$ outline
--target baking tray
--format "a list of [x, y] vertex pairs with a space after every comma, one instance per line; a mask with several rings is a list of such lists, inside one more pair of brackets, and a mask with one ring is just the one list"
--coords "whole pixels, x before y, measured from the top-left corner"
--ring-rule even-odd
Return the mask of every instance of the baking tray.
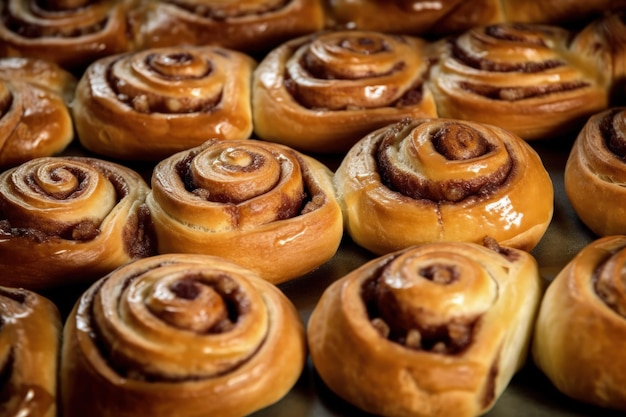
[[[582, 224], [573, 210], [564, 192], [563, 178], [564, 168], [574, 137], [538, 142], [531, 142], [531, 146], [539, 153], [553, 181], [555, 192], [554, 216], [546, 234], [532, 253], [538, 262], [543, 279], [548, 284], [569, 261], [585, 246], [597, 238]], [[549, 416], [563, 417], [582, 416], [604, 417], [623, 416], [623, 413], [591, 406], [569, 399], [555, 389], [544, 375], [533, 364], [529, 358], [525, 367], [516, 374], [509, 385], [490, 412], [484, 415], [490, 417], [526, 417]], [[347, 403], [332, 393], [322, 382], [309, 359], [303, 372], [294, 388], [281, 400], [273, 405], [255, 413], [252, 417], [361, 417], [370, 416]], [[294, 303], [304, 323], [306, 323], [320, 296], [330, 284], [373, 258], [373, 254], [355, 245], [346, 234], [338, 251], [331, 260], [316, 270], [298, 279], [279, 285], [281, 289]], [[57, 290], [44, 294], [56, 302], [64, 318], [86, 287], [72, 287]], [[335, 171], [343, 156], [312, 155]], [[133, 167], [149, 181], [152, 166], [148, 163]], [[79, 147], [73, 146], [65, 154], [89, 154]]]

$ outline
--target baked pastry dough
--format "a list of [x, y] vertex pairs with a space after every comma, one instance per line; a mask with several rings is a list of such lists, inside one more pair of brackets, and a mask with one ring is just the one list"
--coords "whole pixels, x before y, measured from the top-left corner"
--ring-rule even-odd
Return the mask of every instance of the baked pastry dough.
[[3, 376], [2, 380], [0, 402], [0, 413], [5, 416], [57, 417], [57, 374], [61, 340], [61, 319], [57, 307], [49, 300], [35, 293], [22, 289], [11, 288], [2, 286], [0, 290], [0, 317], [2, 325], [0, 329], [0, 369]]
[[601, 238], [589, 244], [569, 262], [550, 284], [543, 299], [536, 324], [532, 349], [532, 355], [536, 364], [562, 393], [577, 400], [603, 407], [626, 411], [626, 375], [623, 371], [626, 365], [621, 342], [626, 336], [626, 294], [624, 290], [624, 271], [626, 256], [626, 237], [621, 235]]
[[130, 260], [155, 253], [155, 244], [149, 214], [144, 204], [149, 188], [141, 176], [130, 169], [110, 162], [84, 157], [47, 157], [32, 160], [0, 174], [0, 281], [4, 285], [36, 289], [42, 289], [77, 283], [88, 283]]
[[279, 400], [292, 388], [302, 372], [307, 354], [304, 329], [296, 310], [279, 289], [250, 271], [220, 258], [198, 255], [173, 254], [153, 257], [135, 261], [113, 272], [92, 286], [78, 301], [65, 326], [61, 370], [62, 405], [65, 417], [104, 416], [133, 417], [140, 415], [163, 417], [221, 416], [226, 417], [244, 416]]
[[330, 389], [347, 401], [370, 413], [387, 417], [476, 416], [485, 413], [492, 407], [515, 373], [525, 362], [537, 308], [540, 300], [540, 280], [536, 260], [526, 252], [497, 246], [491, 240], [489, 248], [477, 244], [456, 242], [425, 244], [375, 259], [334, 282], [323, 294], [310, 317], [307, 334], [312, 361], [320, 376]]
[[494, 124], [507, 129], [527, 140], [544, 139], [561, 136], [568, 131], [577, 131], [591, 114], [605, 109], [608, 104], [608, 79], [592, 63], [568, 48], [570, 31], [552, 26], [513, 24], [499, 24], [472, 29], [449, 41], [432, 71], [430, 78], [439, 116]]
[[73, 71], [81, 71], [91, 62], [101, 57], [130, 50], [133, 46], [126, 15], [130, 9], [131, 1], [105, 0], [50, 0], [42, 1], [20, 0], [5, 0], [0, 10], [2, 14], [0, 21], [0, 56], [17, 56], [32, 57], [53, 62]]
[[73, 76], [54, 64], [34, 59], [5, 58], [0, 60], [0, 169], [14, 166], [34, 158], [55, 155], [64, 150], [74, 138], [74, 134], [68, 102], [73, 94], [72, 89], [76, 82]]
[[373, 130], [406, 117], [437, 116], [432, 95], [423, 82], [429, 67], [430, 49], [424, 40], [416, 38], [361, 31], [330, 31], [292, 40], [271, 51], [260, 63], [255, 71], [253, 89], [253, 115], [256, 136], [265, 140], [285, 144], [301, 151], [327, 153], [347, 151], [354, 143]]
[[516, 0], [501, 0], [506, 21], [513, 22], [541, 23], [552, 24], [559, 24], [563, 25], [582, 22], [609, 11], [617, 11], [626, 7], [626, 0], [600, 0], [582, 1], [562, 0], [540, 1]]
[[144, 0], [130, 15], [136, 29], [137, 42], [141, 49], [158, 47], [188, 45], [217, 45], [250, 53], [266, 51], [292, 38], [321, 30], [324, 26], [324, 15], [323, 2], [319, 0], [248, 0], [242, 1], [156, 0]]
[[250, 90], [252, 71], [256, 63], [251, 57], [235, 51], [214, 47], [183, 47], [151, 49], [103, 58], [90, 66], [79, 82], [73, 108], [77, 132], [81, 143], [88, 149], [101, 155], [129, 160], [159, 160], [178, 152], [201, 144], [209, 139], [247, 139], [253, 130], [250, 103]]
[[339, 199], [344, 211], [346, 229], [356, 243], [377, 254], [383, 254], [421, 243], [436, 241], [465, 241], [479, 243], [488, 235], [503, 245], [531, 251], [543, 236], [552, 218], [554, 203], [552, 182], [537, 153], [525, 142], [515, 135], [496, 126], [446, 119], [418, 119], [404, 121], [375, 131], [365, 137], [348, 152], [334, 175]]
[[578, 33], [572, 43], [571, 49], [580, 56], [585, 57], [596, 65], [598, 69], [608, 76], [610, 80], [611, 100], [612, 104], [626, 105], [624, 97], [626, 93], [626, 10], [619, 13], [608, 13], [592, 22]]
[[460, 32], [474, 27], [503, 21], [503, 12], [500, 0], [481, 0], [468, 2], [461, 0], [422, 1], [408, 0], [389, 0], [385, 1], [371, 0], [334, 0], [328, 2], [329, 27], [337, 29], [343, 28], [380, 31], [385, 32], [418, 35], [432, 34], [441, 35]]
[[201, 253], [223, 257], [258, 272], [265, 279], [277, 283], [301, 276], [325, 263], [336, 253], [343, 234], [342, 214], [333, 189], [331, 171], [318, 161], [281, 145], [254, 140], [224, 142], [212, 140], [199, 147], [175, 155], [159, 163], [153, 171], [152, 190], [147, 199], [158, 238], [158, 252]]
[[619, 234], [626, 234], [626, 217], [623, 210], [626, 205], [626, 191], [623, 185], [626, 181], [626, 164], [624, 160], [626, 153], [626, 108], [612, 108], [591, 117], [578, 136], [572, 148], [565, 167], [564, 176], [564, 183], [566, 194], [573, 208], [581, 220], [596, 234], [601, 236]]

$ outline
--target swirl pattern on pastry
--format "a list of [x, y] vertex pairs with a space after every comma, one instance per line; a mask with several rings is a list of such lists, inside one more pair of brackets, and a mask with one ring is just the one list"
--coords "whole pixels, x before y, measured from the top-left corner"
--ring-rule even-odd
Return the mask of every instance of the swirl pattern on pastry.
[[408, 120], [379, 129], [364, 138], [350, 150], [335, 173], [335, 182], [341, 204], [345, 211], [346, 228], [356, 243], [379, 255], [421, 243], [436, 241], [464, 241], [480, 243], [485, 236], [491, 236], [503, 245], [529, 250], [537, 244], [547, 229], [553, 214], [553, 188], [551, 180], [538, 155], [526, 142], [509, 132], [495, 126], [448, 119], [418, 119]]
[[527, 252], [501, 247], [489, 240], [488, 246], [457, 242], [440, 242], [416, 246], [375, 259], [334, 282], [326, 289], [312, 313], [307, 330], [310, 352], [314, 366], [327, 386], [345, 400], [370, 413], [387, 416], [479, 416], [491, 408], [514, 374], [525, 361], [534, 319], [540, 298], [540, 279], [536, 261]]
[[90, 66], [78, 84], [74, 113], [79, 140], [88, 149], [102, 155], [131, 160], [159, 160], [178, 152], [201, 144], [209, 139], [247, 139], [252, 131], [250, 100], [250, 83], [255, 61], [247, 55], [238, 52], [215, 47], [173, 47], [145, 50], [101, 59]]
[[602, 236], [617, 234], [626, 234], [626, 220], [622, 208], [626, 202], [626, 192], [623, 187], [626, 182], [626, 108], [621, 107], [606, 110], [592, 116], [581, 131], [573, 145], [565, 167], [564, 176], [564, 183], [566, 194], [579, 218], [596, 234]]
[[5, 168], [17, 165], [34, 158], [54, 155], [63, 151], [74, 138], [73, 126], [67, 100], [71, 98], [70, 87], [76, 84], [74, 77], [53, 64], [38, 60], [30, 59], [17, 60], [10, 58], [0, 59], [0, 167]]
[[142, 49], [149, 48], [185, 45], [216, 45], [250, 53], [266, 51], [292, 38], [321, 30], [324, 25], [324, 10], [321, 0], [264, 0], [226, 1], [169, 0], [165, 1], [149, 0], [132, 12], [132, 19], [138, 29], [137, 40]]
[[423, 82], [429, 67], [429, 49], [423, 40], [406, 36], [360, 31], [330, 31], [292, 40], [273, 50], [261, 62], [255, 71], [253, 87], [253, 113], [256, 135], [263, 140], [282, 143], [303, 151], [328, 153], [346, 151], [363, 136], [375, 129], [409, 116], [420, 117], [437, 115], [432, 95]]
[[590, 243], [569, 262], [550, 284], [543, 298], [535, 328], [532, 350], [533, 359], [559, 391], [577, 400], [603, 407], [626, 411], [626, 377], [622, 371], [626, 365], [620, 343], [615, 342], [626, 337], [626, 293], [624, 273], [626, 265], [626, 236], [616, 235], [601, 238]]
[[149, 212], [144, 203], [149, 188], [141, 176], [130, 169], [110, 162], [84, 157], [48, 157], [35, 159], [0, 174], [0, 279], [6, 285], [35, 289], [49, 288], [79, 282], [86, 283], [133, 259], [150, 255], [156, 250]]
[[157, 417], [176, 415], [181, 417], [202, 415], [239, 416], [247, 415], [278, 400], [290, 390], [302, 372], [306, 354], [303, 326], [294, 307], [278, 288], [246, 269], [220, 258], [201, 255], [174, 254], [151, 257], [133, 262], [113, 272], [92, 286], [77, 303], [65, 327], [61, 379], [64, 411], [68, 417], [91, 415], [94, 410], [107, 410], [103, 414], [125, 417], [135, 416], [139, 413]]
[[546, 139], [580, 127], [588, 116], [607, 107], [608, 102], [607, 79], [595, 66], [567, 48], [567, 43], [571, 32], [557, 27], [525, 24], [500, 24], [472, 29], [453, 39], [442, 50], [438, 62], [433, 68], [430, 78], [440, 117], [452, 118], [494, 124], [507, 129], [527, 140]]
[[125, 16], [128, 11], [128, 2], [112, 0], [6, 0], [0, 8], [2, 15], [0, 22], [0, 56], [17, 56], [34, 57], [54, 62], [69, 70], [82, 70], [93, 61], [104, 56], [129, 50], [133, 47], [128, 33], [130, 29]]
[[577, 34], [572, 43], [571, 50], [595, 64], [599, 70], [608, 75], [610, 80], [611, 98], [611, 104], [626, 105], [624, 97], [626, 90], [626, 13], [623, 9], [621, 12], [608, 13], [592, 22]]
[[343, 234], [342, 214], [333, 188], [331, 171], [318, 161], [281, 145], [254, 140], [242, 141], [210, 141], [199, 147], [175, 155], [159, 163], [153, 171], [152, 190], [147, 199], [158, 238], [158, 249], [160, 253], [180, 252], [209, 254], [229, 259], [258, 272], [264, 278], [274, 283], [282, 282], [307, 273], [326, 262], [335, 254]]
[[2, 379], [0, 402], [0, 412], [6, 416], [22, 416], [57, 417], [57, 375], [62, 323], [58, 309], [51, 301], [31, 291], [0, 286], [0, 368]]

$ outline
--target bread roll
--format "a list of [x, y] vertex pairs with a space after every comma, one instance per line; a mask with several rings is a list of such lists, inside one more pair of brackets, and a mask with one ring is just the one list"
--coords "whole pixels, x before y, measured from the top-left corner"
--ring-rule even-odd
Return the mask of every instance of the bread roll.
[[576, 34], [571, 47], [578, 55], [584, 57], [594, 64], [601, 71], [610, 79], [611, 101], [612, 105], [626, 105], [626, 11], [622, 10], [622, 12], [608, 13], [590, 23], [586, 27]]
[[273, 50], [260, 63], [255, 71], [253, 89], [253, 115], [256, 135], [263, 140], [281, 143], [302, 151], [323, 153], [344, 152], [366, 134], [373, 130], [406, 117], [436, 116], [435, 105], [430, 91], [423, 83], [428, 70], [430, 52], [425, 41], [416, 38], [361, 31], [336, 31], [320, 33], [290, 41]]
[[474, 28], [451, 40], [442, 51], [440, 57], [431, 74], [430, 79], [440, 117], [452, 118], [494, 124], [509, 130], [527, 140], [558, 138], [569, 132], [578, 130], [590, 115], [607, 107], [609, 79], [594, 64], [567, 47], [571, 32], [554, 26], [523, 24], [501, 24]]
[[228, 417], [244, 416], [279, 400], [290, 390], [302, 372], [306, 355], [306, 346], [303, 326], [294, 307], [280, 290], [254, 273], [224, 259], [198, 255], [173, 254], [147, 258], [133, 262], [113, 272], [92, 286], [78, 301], [65, 326], [61, 367], [62, 404], [65, 417], [104, 416], [134, 417], [140, 415], [163, 417], [221, 416]]
[[322, 30], [324, 23], [323, 1], [318, 0], [266, 0], [226, 1], [170, 0], [144, 0], [131, 14], [131, 18], [137, 30], [137, 42], [141, 49], [159, 47], [186, 45], [217, 45], [251, 53], [266, 51], [291, 38]]
[[618, 234], [626, 234], [626, 191], [623, 186], [626, 181], [626, 164], [624, 160], [626, 153], [626, 108], [612, 108], [592, 116], [579, 134], [570, 152], [564, 171], [564, 183], [566, 194], [579, 218], [597, 235], [602, 236]]
[[623, 371], [626, 366], [622, 341], [626, 336], [626, 294], [624, 290], [624, 271], [626, 256], [626, 237], [617, 235], [602, 238], [589, 244], [569, 262], [551, 283], [543, 299], [537, 321], [533, 340], [532, 355], [536, 364], [562, 393], [577, 400], [602, 407], [626, 411], [626, 375]]
[[140, 175], [128, 168], [106, 161], [83, 157], [49, 157], [35, 159], [0, 174], [0, 280], [4, 285], [36, 289], [59, 287], [76, 283], [88, 283], [130, 260], [154, 254], [155, 245], [149, 214], [144, 203], [149, 188]]
[[0, 328], [0, 369], [2, 373], [2, 380], [0, 402], [0, 413], [5, 416], [57, 417], [57, 374], [61, 340], [61, 320], [59, 312], [54, 304], [46, 298], [27, 290], [1, 286], [0, 291], [0, 320], [2, 324]]
[[160, 160], [180, 151], [199, 145], [209, 139], [247, 139], [252, 131], [250, 100], [250, 90], [252, 71], [256, 63], [250, 56], [234, 51], [215, 47], [181, 47], [151, 49], [103, 58], [92, 64], [80, 80], [73, 109], [77, 132], [81, 143], [89, 150], [101, 155], [128, 160]]
[[321, 378], [331, 390], [347, 401], [369, 413], [389, 417], [472, 417], [486, 413], [494, 404], [514, 374], [525, 362], [536, 311], [540, 301], [540, 279], [536, 261], [527, 252], [495, 246], [491, 240], [489, 248], [477, 244], [456, 242], [425, 244], [375, 259], [334, 282], [323, 294], [310, 317], [307, 333], [312, 361]]
[[333, 188], [331, 171], [318, 161], [281, 145], [254, 140], [221, 142], [212, 140], [197, 148], [179, 153], [159, 163], [153, 171], [152, 190], [147, 198], [158, 239], [158, 251], [163, 254], [176, 252], [209, 254], [229, 259], [257, 272], [265, 279], [277, 283], [298, 277], [320, 266], [331, 258], [338, 249], [343, 233], [342, 214]]
[[133, 48], [132, 40], [129, 34], [132, 30], [128, 25], [126, 15], [130, 9], [131, 1], [103, 0], [45, 0], [39, 1], [5, 0], [1, 9], [2, 17], [0, 21], [0, 56], [20, 56], [37, 58], [54, 62], [71, 71], [81, 71], [94, 60], [111, 54], [123, 52]]
[[476, 0], [471, 2], [460, 0], [444, 0], [436, 2], [408, 0], [389, 0], [385, 1], [371, 0], [334, 0], [328, 2], [329, 25], [333, 28], [343, 28], [363, 30], [372, 30], [385, 32], [417, 35], [434, 34], [441, 35], [455, 33], [466, 30], [476, 26], [499, 22], [503, 21], [504, 16], [500, 0]]
[[407, 120], [375, 131], [365, 137], [350, 150], [337, 170], [334, 178], [340, 202], [343, 207], [347, 232], [357, 244], [379, 255], [422, 243], [437, 241], [463, 241], [479, 243], [488, 235], [503, 245], [530, 251], [542, 238], [552, 218], [554, 203], [552, 182], [537, 153], [525, 142], [514, 134], [495, 126], [441, 118]]

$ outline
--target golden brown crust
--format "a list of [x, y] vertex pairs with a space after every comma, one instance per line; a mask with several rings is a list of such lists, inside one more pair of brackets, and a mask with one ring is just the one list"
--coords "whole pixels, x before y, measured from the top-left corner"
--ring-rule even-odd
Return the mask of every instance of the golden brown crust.
[[449, 41], [430, 75], [431, 85], [440, 117], [445, 117], [494, 124], [507, 129], [527, 140], [548, 139], [580, 128], [588, 116], [608, 106], [608, 78], [593, 64], [568, 48], [569, 31], [553, 26], [522, 24], [500, 24], [475, 28]]
[[131, 40], [128, 36], [129, 29], [126, 18], [131, 1], [103, 0], [89, 1], [85, 0], [69, 1], [59, 0], [39, 1], [7, 0], [1, 10], [3, 17], [0, 21], [0, 56], [18, 56], [33, 57], [54, 62], [67, 69], [80, 71], [96, 59], [112, 54], [126, 51], [132, 48]]
[[137, 31], [137, 42], [142, 49], [158, 47], [184, 45], [217, 45], [247, 52], [266, 51], [291, 38], [315, 32], [322, 29], [324, 25], [324, 12], [321, 0], [252, 0], [233, 2], [201, 2], [190, 0], [179, 0], [157, 1], [147, 0], [133, 11], [131, 18]]
[[582, 1], [561, 0], [541, 1], [513, 0], [501, 0], [502, 5], [506, 21], [513, 22], [541, 23], [550, 24], [567, 24], [576, 23], [587, 20], [591, 17], [600, 15], [607, 11], [623, 9], [626, 5], [626, 0], [604, 0]]
[[0, 287], [0, 369], [2, 373], [2, 395], [0, 399], [0, 412], [6, 416], [18, 416], [57, 417], [57, 374], [61, 340], [61, 318], [56, 306], [49, 300], [28, 290], [4, 287]]
[[535, 328], [532, 350], [534, 361], [560, 391], [577, 400], [608, 408], [626, 410], [626, 376], [623, 372], [625, 363], [621, 341], [626, 337], [626, 295], [623, 276], [626, 252], [626, 238], [622, 236], [608, 236], [592, 242], [570, 261], [551, 283], [543, 299]]
[[0, 79], [0, 166], [4, 168], [17, 165], [35, 158], [58, 154], [66, 148], [73, 138], [72, 122], [67, 106], [61, 97], [50, 91], [22, 81], [10, 81]]
[[341, 241], [343, 227], [341, 211], [336, 199], [329, 169], [314, 159], [277, 144], [249, 140], [224, 142], [210, 141], [200, 147], [174, 155], [158, 164], [153, 173], [152, 190], [147, 199], [158, 238], [159, 252], [202, 253], [224, 257], [260, 273], [263, 278], [276, 283], [299, 277], [328, 261], [335, 253]]
[[367, 0], [334, 0], [329, 2], [328, 19], [328, 26], [335, 29], [342, 28], [379, 31], [391, 33], [399, 33], [416, 35], [429, 34], [435, 34], [440, 35], [460, 32], [478, 26], [502, 21], [503, 17], [502, 8], [499, 0], [481, 0], [469, 2], [461, 0], [446, 0], [435, 2], [418, 2], [411, 0], [393, 0], [389, 1]]
[[6, 285], [37, 289], [56, 287], [79, 282], [86, 283], [135, 258], [147, 256], [154, 253], [155, 244], [148, 212], [143, 203], [149, 189], [142, 177], [130, 169], [110, 162], [84, 157], [49, 157], [35, 159], [0, 174], [0, 280]]
[[307, 331], [310, 353], [316, 369], [329, 388], [346, 400], [367, 412], [391, 417], [478, 416], [491, 408], [514, 374], [525, 361], [534, 319], [540, 298], [540, 279], [536, 262], [527, 252], [496, 246], [494, 250], [476, 244], [454, 242], [423, 245], [377, 258], [336, 281], [325, 291], [311, 315]]
[[623, 186], [626, 181], [626, 164], [624, 160], [626, 153], [626, 108], [613, 108], [592, 116], [581, 131], [571, 150], [564, 172], [564, 184], [567, 197], [578, 216], [595, 234], [602, 236], [618, 234], [626, 234], [626, 217], [624, 212], [626, 205], [626, 191]]
[[529, 250], [537, 244], [547, 229], [553, 214], [553, 188], [551, 180], [536, 152], [518, 137], [498, 127], [448, 119], [419, 119], [406, 121], [377, 130], [364, 138], [350, 150], [335, 173], [335, 184], [345, 215], [346, 229], [356, 243], [377, 254], [383, 254], [421, 243], [436, 241], [465, 241], [479, 243], [487, 235], [504, 245]]
[[181, 47], [151, 49], [104, 58], [92, 64], [80, 80], [73, 109], [77, 132], [80, 142], [88, 149], [101, 155], [128, 160], [160, 160], [177, 152], [197, 146], [210, 139], [230, 140], [235, 139], [247, 139], [252, 131], [250, 93], [252, 72], [256, 64], [252, 58], [239, 52], [216, 47]]
[[173, 254], [157, 256], [133, 262], [115, 271], [91, 287], [77, 303], [65, 326], [61, 373], [62, 401], [65, 416], [74, 417], [98, 414], [125, 417], [144, 415], [162, 417], [174, 415], [185, 417], [202, 415], [243, 416], [277, 401], [289, 391], [302, 372], [306, 355], [303, 325], [293, 305], [277, 288], [250, 271], [223, 259], [209, 256]]
[[255, 71], [253, 87], [253, 115], [256, 135], [262, 139], [287, 145], [302, 151], [327, 153], [347, 151], [355, 142], [373, 130], [406, 117], [436, 117], [435, 105], [431, 93], [423, 83], [429, 66], [429, 52], [425, 42], [416, 38], [361, 31], [337, 31], [321, 33], [287, 42], [269, 53]]

